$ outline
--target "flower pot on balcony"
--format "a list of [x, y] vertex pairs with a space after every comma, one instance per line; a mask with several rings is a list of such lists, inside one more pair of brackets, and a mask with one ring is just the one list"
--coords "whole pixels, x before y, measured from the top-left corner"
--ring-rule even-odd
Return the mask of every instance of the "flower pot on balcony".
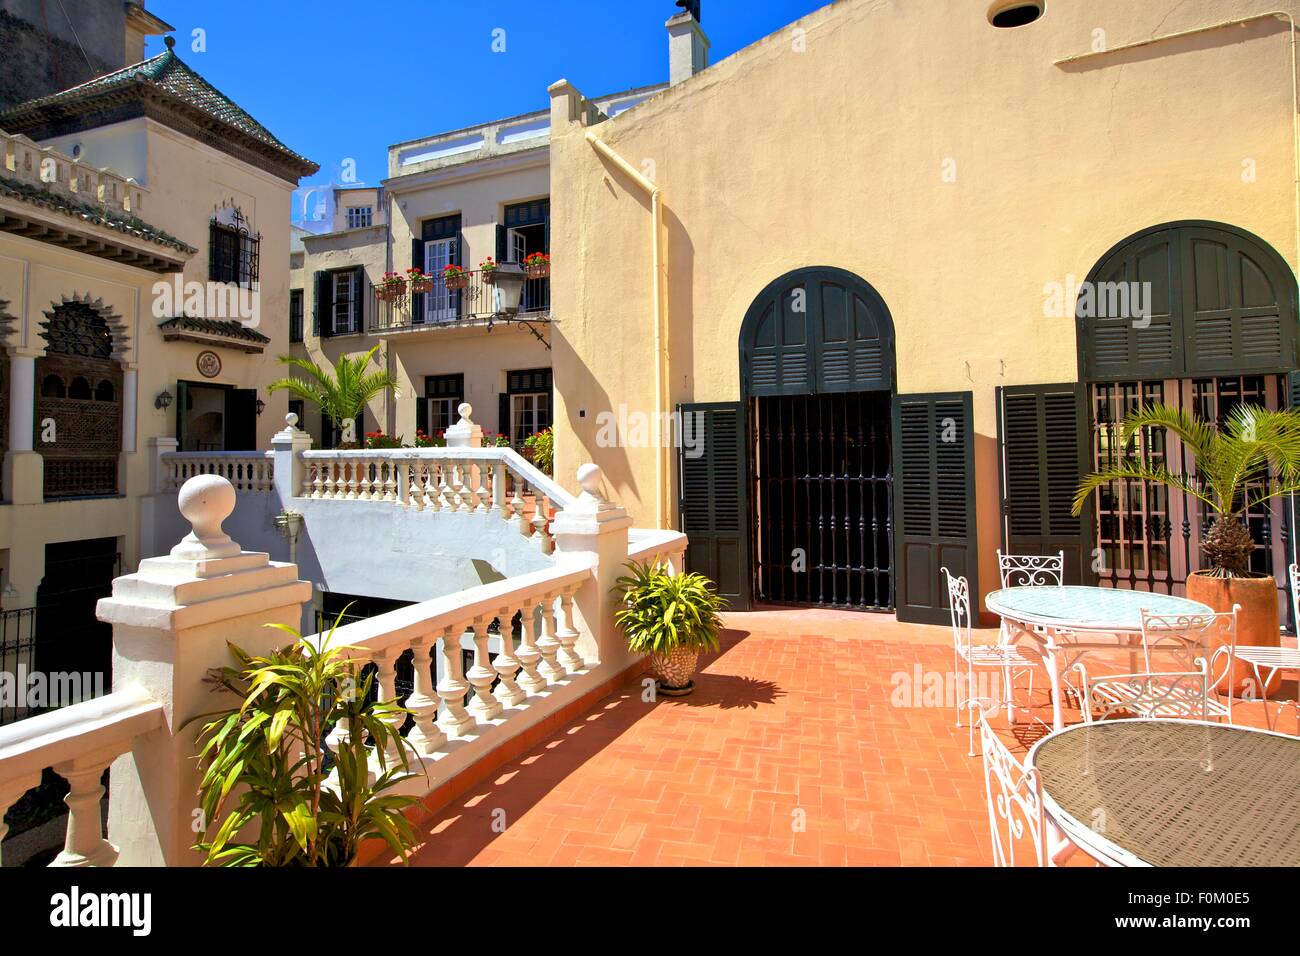
[[495, 285], [497, 280], [497, 274], [496, 270], [486, 270], [481, 273], [483, 283], [487, 285]]
[[448, 276], [444, 277], [444, 284], [446, 288], [451, 291], [462, 290], [468, 288], [469, 278], [467, 274], [460, 274], [462, 275]]
[[530, 265], [527, 266], [527, 277], [530, 279], [540, 279], [549, 277], [550, 271], [550, 263], [542, 263], [544, 264]]
[[652, 664], [657, 680], [658, 692], [667, 696], [684, 696], [694, 691], [693, 675], [697, 667], [699, 647], [679, 645], [664, 654], [652, 654]]
[[418, 280], [412, 280], [410, 284], [410, 290], [412, 294], [419, 294], [431, 292], [433, 287], [432, 278]]
[[[1276, 582], [1271, 575], [1225, 578], [1212, 576], [1207, 572], [1198, 571], [1189, 575], [1186, 592], [1188, 598], [1206, 605], [1216, 612], [1230, 612], [1234, 605], [1239, 605], [1237, 644], [1275, 647], [1280, 645], [1278, 594]], [[1216, 687], [1220, 693], [1227, 693], [1230, 686], [1237, 697], [1260, 698], [1262, 689], [1256, 687], [1253, 669], [1248, 665], [1238, 662], [1234, 666], [1231, 676], [1225, 674]], [[1269, 682], [1268, 693], [1275, 692], [1280, 681], [1280, 673]], [[1207, 650], [1212, 655], [1214, 647]]]
[[400, 287], [387, 287], [381, 286], [376, 288], [376, 295], [381, 301], [388, 302], [392, 302], [401, 298], [405, 291]]

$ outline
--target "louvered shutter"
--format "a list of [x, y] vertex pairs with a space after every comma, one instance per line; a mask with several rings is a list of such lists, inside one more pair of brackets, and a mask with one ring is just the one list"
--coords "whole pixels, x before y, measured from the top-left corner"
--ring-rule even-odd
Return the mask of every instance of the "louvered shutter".
[[1184, 297], [1187, 304], [1184, 337], [1187, 375], [1282, 371], [1296, 366], [1295, 281], [1289, 274], [1280, 278], [1266, 251], [1240, 235], [1213, 228], [1187, 227], [1180, 230]]
[[325, 273], [317, 270], [314, 274], [312, 308], [312, 330], [313, 336], [319, 337], [321, 333], [322, 297], [322, 284]]
[[495, 262], [500, 263], [506, 262], [507, 257], [507, 229], [505, 225], [499, 223], [496, 224], [495, 251]]
[[998, 389], [1001, 496], [1003, 504], [1002, 549], [1007, 554], [1046, 555], [1064, 551], [1066, 584], [1091, 583], [1091, 526], [1086, 508], [1081, 517], [1071, 516], [1071, 505], [1080, 477], [1090, 471], [1084, 387], [1074, 382], [1056, 385], [1010, 386]]
[[[424, 321], [425, 309], [425, 293], [419, 293], [410, 295], [410, 313], [412, 324], [420, 324]], [[425, 243], [423, 239], [418, 237], [412, 237], [411, 267], [418, 268], [422, 270], [426, 269], [425, 252]]]
[[[1065, 307], [1075, 310], [1082, 327], [1086, 377], [1088, 381], [1179, 377], [1183, 366], [1181, 326], [1182, 295], [1179, 241], [1177, 230], [1155, 232], [1112, 253], [1089, 278], [1079, 299]], [[1149, 316], [1135, 317], [1137, 304], [1129, 294], [1135, 282], [1142, 291]]]
[[363, 266], [354, 266], [352, 284], [353, 288], [355, 321], [355, 327], [357, 332], [366, 332], [366, 325], [367, 301], [369, 297], [366, 274]]
[[745, 421], [743, 404], [737, 402], [692, 404], [677, 406], [684, 433], [693, 439], [693, 448], [684, 441], [679, 451], [680, 526], [689, 539], [686, 561], [689, 570], [709, 576], [732, 609], [744, 610], [750, 607], [751, 595], [745, 462]]
[[944, 566], [954, 575], [968, 577], [974, 610], [980, 594], [978, 581], [972, 397], [970, 392], [897, 395], [893, 411], [896, 593], [895, 598], [898, 621], [939, 624], [949, 623], [947, 589], [940, 570]]
[[318, 333], [321, 338], [331, 337], [334, 333], [334, 315], [333, 274], [329, 272], [316, 272], [317, 282], [317, 299]]

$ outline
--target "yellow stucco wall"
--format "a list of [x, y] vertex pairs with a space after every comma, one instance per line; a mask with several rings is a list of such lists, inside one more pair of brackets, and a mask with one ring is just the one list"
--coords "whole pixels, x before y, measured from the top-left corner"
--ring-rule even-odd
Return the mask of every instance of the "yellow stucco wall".
[[[970, 390], [974, 396], [981, 579], [994, 582], [993, 549], [999, 540], [995, 386], [1073, 381], [1077, 374], [1074, 321], [1044, 316], [1044, 285], [1082, 279], [1111, 245], [1148, 226], [1181, 219], [1217, 220], [1252, 231], [1296, 264], [1297, 209], [1291, 33], [1284, 20], [1266, 19], [1058, 66], [1060, 59], [1299, 4], [1274, 0], [1053, 0], [1037, 23], [1005, 31], [990, 26], [983, 2], [888, 3], [845, 0], [805, 18], [592, 131], [661, 187], [665, 212], [669, 404], [739, 399], [738, 333], [745, 310], [768, 282], [801, 266], [834, 265], [863, 277], [880, 292], [896, 323], [899, 392]], [[625, 402], [635, 410], [654, 411], [649, 208], [646, 196], [588, 145], [572, 88], [556, 87], [552, 105], [554, 362], [557, 386], [557, 477], [572, 484], [575, 467], [588, 459], [603, 465], [613, 496], [644, 526], [656, 520], [655, 449], [597, 448], [595, 415]], [[668, 488], [669, 522], [675, 522], [676, 489]]]

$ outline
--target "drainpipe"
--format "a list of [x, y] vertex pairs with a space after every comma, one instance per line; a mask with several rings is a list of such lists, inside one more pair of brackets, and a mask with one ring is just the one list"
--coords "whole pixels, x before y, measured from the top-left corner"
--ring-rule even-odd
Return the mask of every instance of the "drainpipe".
[[636, 169], [589, 129], [585, 135], [587, 141], [603, 157], [608, 160], [647, 193], [651, 201], [652, 253], [652, 314], [655, 362], [655, 402], [656, 424], [660, 437], [656, 452], [656, 528], [666, 528], [667, 516], [666, 500], [667, 492], [665, 457], [669, 449], [662, 441], [665, 401], [664, 375], [666, 364], [666, 331], [664, 327], [664, 308], [666, 300], [666, 275], [663, 251], [662, 222], [662, 200], [660, 188]]

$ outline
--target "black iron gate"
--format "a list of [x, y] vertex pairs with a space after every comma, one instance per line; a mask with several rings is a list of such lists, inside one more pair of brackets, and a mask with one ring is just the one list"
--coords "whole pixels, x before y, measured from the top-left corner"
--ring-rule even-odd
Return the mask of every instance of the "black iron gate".
[[890, 392], [842, 392], [816, 395], [766, 396], [753, 399], [755, 461], [756, 594], [766, 601], [863, 610], [892, 610], [894, 606]]

